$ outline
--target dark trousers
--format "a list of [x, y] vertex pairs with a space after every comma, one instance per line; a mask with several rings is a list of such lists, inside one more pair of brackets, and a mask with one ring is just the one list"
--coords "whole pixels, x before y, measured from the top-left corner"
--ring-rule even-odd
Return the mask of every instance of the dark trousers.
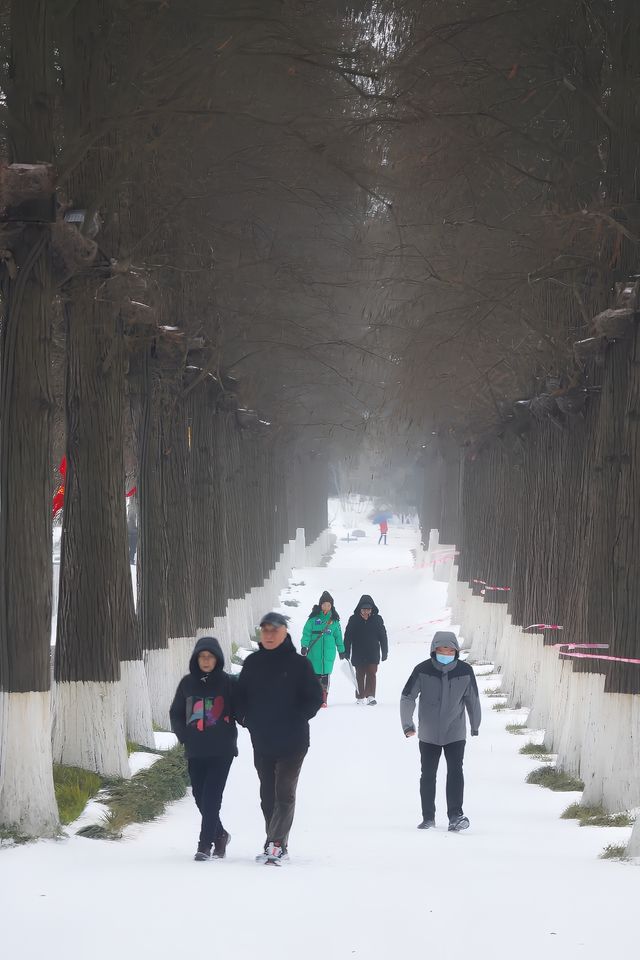
[[254, 763], [260, 782], [260, 796], [262, 812], [264, 816], [267, 842], [279, 842], [286, 848], [291, 827], [294, 819], [297, 783], [303, 762], [307, 751], [300, 754], [279, 758], [268, 757], [254, 753]]
[[225, 831], [220, 819], [220, 811], [223, 794], [233, 758], [228, 756], [214, 756], [202, 758], [188, 759], [188, 768], [194, 799], [202, 817], [199, 844], [203, 846], [210, 846], [214, 841], [222, 836]]
[[463, 799], [464, 787], [463, 762], [466, 740], [461, 740], [442, 746], [426, 742], [420, 741], [421, 769], [420, 790], [423, 820], [435, 820], [435, 806], [436, 778], [440, 756], [443, 749], [447, 765], [446, 793], [447, 803], [447, 812], [449, 821], [461, 816], [463, 812]]
[[375, 697], [376, 687], [376, 676], [378, 665], [374, 664], [359, 665], [355, 667], [357, 684], [356, 695], [357, 700], [367, 697]]
[[379, 546], [384, 539], [384, 544], [387, 545], [387, 535], [385, 532], [384, 534], [380, 534], [378, 544]]

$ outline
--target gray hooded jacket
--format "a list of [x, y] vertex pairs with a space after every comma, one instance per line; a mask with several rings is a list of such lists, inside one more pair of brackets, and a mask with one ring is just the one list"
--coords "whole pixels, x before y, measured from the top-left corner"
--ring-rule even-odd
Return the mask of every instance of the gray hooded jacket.
[[[419, 695], [418, 736], [421, 741], [442, 745], [466, 739], [465, 709], [469, 716], [472, 735], [477, 735], [481, 720], [481, 706], [475, 675], [469, 665], [459, 660], [459, 644], [454, 634], [449, 632], [437, 632], [432, 641], [430, 659], [418, 664], [413, 671], [402, 692], [400, 707], [401, 722], [404, 732], [415, 731], [413, 720], [416, 700]], [[435, 654], [437, 646], [449, 646], [456, 650], [455, 660], [450, 664], [444, 665], [437, 662]]]

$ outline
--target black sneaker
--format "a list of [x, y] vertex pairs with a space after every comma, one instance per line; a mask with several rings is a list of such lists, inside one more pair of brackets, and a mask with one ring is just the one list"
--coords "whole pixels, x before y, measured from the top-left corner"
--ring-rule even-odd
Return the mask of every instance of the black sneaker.
[[212, 856], [213, 859], [223, 859], [226, 855], [226, 849], [231, 839], [230, 834], [225, 830], [222, 835], [214, 840], [214, 844]]
[[418, 824], [417, 829], [424, 830], [436, 827], [435, 826], [435, 820], [431, 819], [427, 819]]
[[462, 815], [450, 821], [448, 829], [451, 832], [459, 832], [468, 829], [470, 825], [469, 819], [466, 816]]
[[211, 855], [211, 844], [204, 844], [200, 843], [194, 856], [194, 860], [200, 862], [209, 860]]

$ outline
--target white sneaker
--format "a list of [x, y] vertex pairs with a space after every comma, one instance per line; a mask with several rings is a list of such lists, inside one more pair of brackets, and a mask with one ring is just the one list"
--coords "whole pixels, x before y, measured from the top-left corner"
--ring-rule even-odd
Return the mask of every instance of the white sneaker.
[[265, 852], [265, 863], [268, 864], [281, 866], [288, 858], [286, 851], [280, 843], [271, 842], [268, 845]]
[[366, 704], [369, 705], [376, 705], [377, 703], [376, 699], [373, 697], [367, 697], [366, 700]]
[[356, 698], [356, 704], [359, 705], [365, 705], [366, 703], [366, 699], [364, 698]]

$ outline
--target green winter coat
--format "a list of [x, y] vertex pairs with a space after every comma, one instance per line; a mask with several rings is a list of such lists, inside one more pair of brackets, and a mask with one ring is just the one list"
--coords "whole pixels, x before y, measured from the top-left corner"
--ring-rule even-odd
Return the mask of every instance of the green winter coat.
[[339, 621], [330, 621], [332, 611], [327, 614], [322, 614], [308, 618], [303, 630], [301, 646], [308, 649], [308, 658], [314, 670], [317, 675], [328, 675], [332, 672], [337, 651], [344, 652], [344, 645]]

